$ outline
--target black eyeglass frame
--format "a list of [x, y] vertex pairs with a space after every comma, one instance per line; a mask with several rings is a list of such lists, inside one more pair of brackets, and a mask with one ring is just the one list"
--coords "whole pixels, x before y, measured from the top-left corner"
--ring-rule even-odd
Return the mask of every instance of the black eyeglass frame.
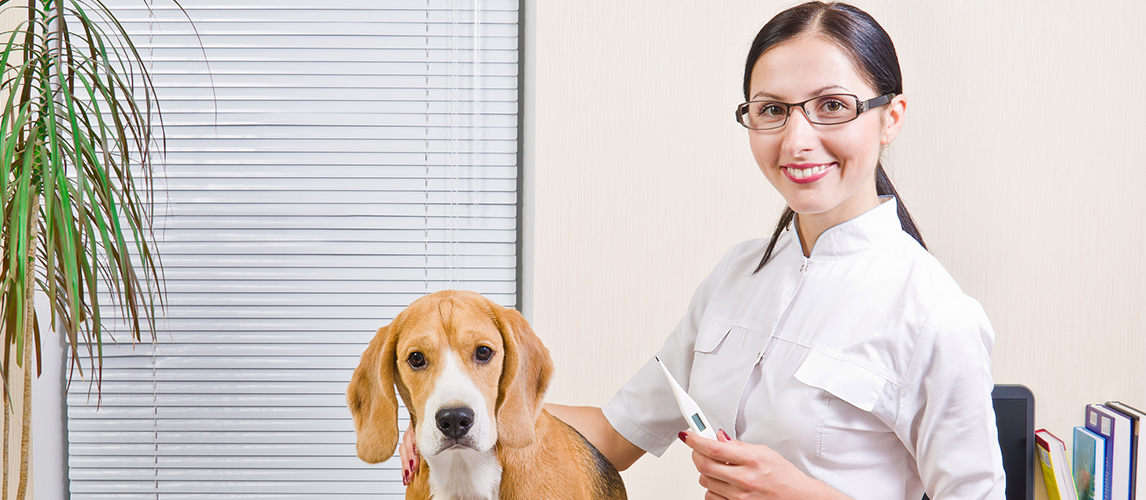
[[[892, 92], [861, 102], [857, 96], [852, 94], [830, 94], [818, 96], [798, 103], [786, 103], [778, 101], [764, 100], [749, 101], [739, 104], [735, 110], [737, 122], [751, 130], [776, 130], [784, 127], [791, 115], [792, 108], [797, 106], [801, 108], [809, 122], [816, 125], [837, 125], [856, 120], [863, 112], [888, 104], [898, 93]], [[824, 123], [813, 121], [812, 116], [803, 106], [809, 102], [833, 96], [850, 97], [856, 101], [856, 114], [849, 119], [841, 122]], [[784, 120], [779, 125], [767, 128], [752, 128], [745, 122], [744, 117], [749, 111], [749, 106], [753, 103], [765, 102], [785, 106]]]

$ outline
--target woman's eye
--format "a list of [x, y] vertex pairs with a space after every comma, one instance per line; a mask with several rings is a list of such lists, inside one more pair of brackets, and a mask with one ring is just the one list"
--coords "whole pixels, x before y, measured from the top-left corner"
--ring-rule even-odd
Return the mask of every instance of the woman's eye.
[[492, 358], [493, 354], [493, 350], [486, 346], [480, 346], [476, 348], [474, 355], [478, 362], [487, 362]]
[[413, 352], [407, 357], [407, 362], [412, 368], [417, 369], [423, 368], [426, 364], [426, 360], [424, 356], [421, 352]]
[[785, 112], [784, 107], [774, 104], [766, 104], [761, 106], [759, 114], [766, 117], [775, 117], [782, 116]]
[[829, 100], [823, 103], [822, 103], [820, 107], [821, 111], [830, 114], [838, 114], [842, 112], [846, 111], [847, 106], [843, 102], [836, 100]]

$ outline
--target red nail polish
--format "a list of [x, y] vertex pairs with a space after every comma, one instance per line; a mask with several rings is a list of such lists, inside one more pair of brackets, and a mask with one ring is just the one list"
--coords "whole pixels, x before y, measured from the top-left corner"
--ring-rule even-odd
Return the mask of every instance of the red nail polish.
[[678, 433], [678, 438], [683, 442], [687, 442], [687, 434], [683, 431]]
[[731, 441], [731, 439], [727, 433], [722, 429], [719, 430], [719, 431], [723, 436], [726, 440]]
[[412, 458], [409, 462], [410, 466], [410, 468], [412, 471], [415, 467], [414, 466], [414, 461]]

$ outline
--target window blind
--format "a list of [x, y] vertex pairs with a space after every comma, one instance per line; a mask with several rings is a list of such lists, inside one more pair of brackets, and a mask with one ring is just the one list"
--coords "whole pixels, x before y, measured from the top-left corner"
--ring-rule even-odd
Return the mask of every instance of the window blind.
[[319, 3], [296, 0], [179, 0], [187, 15], [168, 1], [105, 0], [131, 35], [154, 78], [166, 134], [166, 160], [156, 184], [156, 231], [169, 297], [157, 340], [133, 345], [125, 333], [116, 336], [120, 344], [106, 346], [101, 397], [77, 377], [67, 392], [69, 489], [72, 499], [384, 499], [404, 496], [398, 460], [370, 466], [356, 458], [354, 429], [343, 396], [352, 371], [374, 332], [420, 295], [450, 288], [475, 290], [508, 307], [516, 306], [518, 31], [517, 0], [347, 0]]

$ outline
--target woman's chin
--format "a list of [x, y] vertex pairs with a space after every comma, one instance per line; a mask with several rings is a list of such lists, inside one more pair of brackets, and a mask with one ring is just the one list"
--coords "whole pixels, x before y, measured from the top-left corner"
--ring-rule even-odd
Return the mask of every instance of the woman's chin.
[[798, 214], [805, 215], [818, 215], [830, 211], [833, 207], [821, 200], [815, 199], [786, 199], [788, 207]]

